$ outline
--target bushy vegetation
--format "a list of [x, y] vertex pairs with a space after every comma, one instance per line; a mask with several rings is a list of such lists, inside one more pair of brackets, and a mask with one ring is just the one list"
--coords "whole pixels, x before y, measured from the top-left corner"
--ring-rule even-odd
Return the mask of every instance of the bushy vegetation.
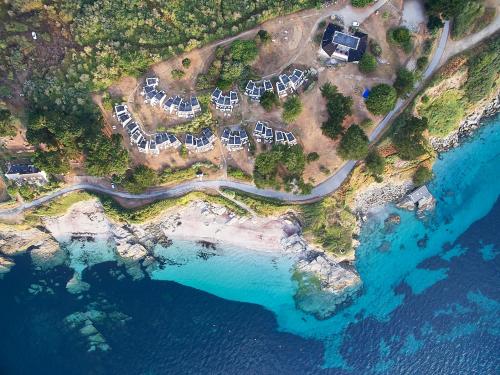
[[401, 26], [402, 27], [397, 27], [389, 30], [387, 34], [387, 38], [390, 43], [395, 44], [402, 49], [406, 53], [411, 53], [413, 46], [412, 40], [412, 36], [410, 30], [405, 27]]
[[468, 71], [467, 80], [464, 86], [465, 97], [471, 102], [474, 103], [489, 95], [495, 85], [495, 82], [498, 77], [500, 69], [500, 39], [494, 38], [488, 41], [484, 49], [478, 53], [471, 56], [468, 62]]
[[185, 72], [182, 70], [178, 69], [174, 69], [171, 71], [171, 75], [173, 79], [177, 80], [181, 79], [185, 76]]
[[228, 166], [227, 169], [227, 176], [238, 180], [250, 182], [253, 180], [252, 176], [248, 174], [241, 169], [233, 166]]
[[429, 131], [431, 135], [440, 136], [444, 136], [448, 134], [457, 127], [460, 122], [465, 115], [464, 104], [462, 100], [462, 95], [460, 91], [456, 89], [451, 89], [443, 92], [441, 95], [434, 97], [427, 102], [419, 105], [418, 110], [419, 115], [427, 118]]
[[255, 184], [259, 187], [273, 187], [277, 188], [281, 186], [280, 180], [284, 182], [288, 185], [295, 181], [299, 184], [303, 184], [302, 177], [306, 162], [306, 158], [300, 145], [289, 146], [281, 145], [276, 145], [269, 151], [261, 153], [257, 156], [255, 163], [253, 176]]
[[422, 56], [418, 58], [416, 62], [416, 67], [418, 71], [422, 71], [427, 67], [429, 60], [427, 56]]
[[299, 97], [297, 96], [292, 96], [287, 99], [283, 105], [283, 112], [282, 117], [284, 122], [289, 123], [290, 123], [296, 120], [302, 111], [302, 104]]
[[280, 105], [279, 97], [278, 96], [275, 92], [267, 91], [261, 96], [260, 101], [260, 103], [265, 110], [269, 112]]
[[191, 64], [191, 60], [187, 57], [182, 60], [182, 66], [186, 69], [188, 69], [189, 68]]
[[415, 172], [413, 176], [413, 181], [417, 186], [421, 186], [425, 184], [432, 179], [433, 175], [431, 170], [428, 168], [424, 166], [419, 166]]
[[377, 67], [377, 61], [375, 57], [371, 54], [367, 53], [365, 53], [359, 62], [358, 67], [359, 71], [363, 73], [371, 73], [375, 71]]
[[271, 36], [267, 30], [262, 29], [258, 31], [257, 36], [260, 43], [265, 44], [271, 41]]
[[357, 125], [353, 123], [347, 130], [343, 136], [340, 142], [338, 147], [337, 152], [342, 159], [347, 160], [355, 160], [362, 159], [366, 156], [368, 152], [368, 148], [369, 140], [364, 131]]
[[114, 175], [119, 176], [123, 176], [129, 167], [129, 159], [128, 152], [122, 146], [122, 136], [118, 134], [113, 134], [110, 139], [102, 135], [97, 136], [95, 140], [92, 144], [87, 144], [85, 149], [87, 157], [86, 162], [87, 170], [89, 174], [97, 176], [109, 176]]
[[397, 98], [397, 92], [393, 87], [386, 84], [378, 84], [372, 88], [368, 98], [365, 103], [368, 110], [372, 113], [376, 115], [384, 115], [391, 111], [395, 106]]
[[283, 214], [291, 210], [293, 208], [282, 201], [273, 199], [271, 198], [267, 198], [229, 189], [223, 189], [225, 194], [230, 194], [233, 198], [247, 206], [259, 215], [264, 216], [278, 215]]
[[0, 137], [12, 137], [16, 135], [16, 130], [15, 121], [14, 117], [8, 109], [1, 109], [0, 107]]
[[474, 1], [468, 1], [465, 5], [461, 12], [455, 16], [451, 33], [453, 38], [459, 39], [469, 34], [473, 29], [478, 19], [482, 17], [485, 11], [484, 5]]
[[157, 217], [169, 208], [183, 206], [188, 204], [194, 200], [201, 200], [227, 207], [235, 213], [241, 216], [245, 216], [247, 212], [236, 204], [220, 195], [210, 195], [206, 193], [197, 192], [193, 192], [181, 197], [162, 200], [149, 204], [143, 207], [129, 209], [125, 208], [108, 196], [95, 194], [100, 199], [106, 214], [113, 219], [119, 221], [124, 221], [132, 223], [144, 223]]
[[219, 169], [216, 165], [210, 162], [197, 162], [190, 166], [185, 168], [179, 169], [167, 168], [162, 171], [159, 175], [159, 182], [162, 184], [170, 184], [177, 183], [189, 180], [196, 178], [197, 173], [201, 173], [205, 174], [212, 170], [213, 171]]
[[384, 158], [378, 153], [376, 149], [374, 149], [369, 152], [365, 159], [365, 163], [367, 170], [370, 174], [376, 178], [383, 175], [384, 170], [385, 166], [385, 158]]
[[415, 84], [415, 77], [414, 73], [402, 67], [398, 69], [395, 81], [393, 85], [398, 95], [398, 96], [402, 97], [411, 92]]
[[304, 230], [306, 234], [312, 234], [316, 242], [326, 251], [339, 255], [344, 255], [348, 253], [352, 250], [352, 241], [354, 232], [356, 225], [356, 219], [343, 200], [333, 196], [330, 196], [319, 202], [303, 206]]
[[157, 172], [150, 168], [146, 166], [142, 165], [138, 165], [132, 170], [128, 174], [126, 178], [123, 183], [125, 189], [133, 193], [140, 193], [144, 191], [150, 187], [158, 184], [159, 178]]
[[319, 160], [320, 157], [318, 153], [316, 152], [312, 152], [308, 154], [306, 159], [308, 163], [313, 162]]
[[376, 41], [372, 39], [370, 39], [369, 44], [370, 53], [377, 57], [381, 56], [382, 52], [382, 49], [379, 43]]
[[369, 5], [373, 3], [374, 0], [351, 0], [351, 4], [355, 7], [364, 7]]
[[235, 40], [227, 49], [221, 46], [216, 49], [215, 57], [206, 73], [198, 75], [196, 83], [197, 89], [207, 89], [217, 86], [223, 90], [230, 89], [236, 83], [243, 85], [250, 79], [258, 79], [253, 70], [249, 64], [258, 56], [258, 47], [255, 40]]
[[328, 120], [322, 123], [321, 127], [323, 134], [335, 140], [343, 131], [343, 122], [346, 116], [351, 115], [352, 111], [352, 98], [341, 94], [337, 91], [337, 87], [329, 83], [325, 83], [321, 88], [322, 96], [327, 100]]
[[68, 162], [65, 158], [64, 154], [57, 150], [48, 151], [44, 151], [37, 149], [34, 154], [32, 159], [34, 165], [38, 168], [50, 174], [64, 174], [68, 172], [70, 167]]
[[428, 128], [427, 118], [422, 118], [422, 119], [404, 114], [403, 113], [396, 121], [394, 125], [394, 130], [391, 136], [393, 144], [395, 145], [398, 150], [398, 154], [402, 160], [413, 160], [426, 153], [427, 142], [422, 133]]

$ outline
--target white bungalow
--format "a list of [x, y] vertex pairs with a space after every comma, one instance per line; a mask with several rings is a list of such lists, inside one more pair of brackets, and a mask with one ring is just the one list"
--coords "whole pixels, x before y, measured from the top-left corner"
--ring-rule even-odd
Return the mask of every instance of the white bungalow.
[[133, 120], [129, 113], [127, 112], [128, 113], [123, 113], [117, 117], [118, 121], [121, 123], [122, 127], [124, 127], [130, 122]]
[[158, 105], [161, 107], [167, 97], [166, 93], [164, 91], [160, 91], [156, 93], [156, 95], [152, 98], [150, 100], [150, 105], [153, 106]]
[[149, 143], [146, 139], [142, 138], [142, 139], [137, 145], [139, 152], [144, 153], [148, 152], [149, 148]]
[[298, 69], [294, 69], [292, 75], [288, 76], [288, 77], [290, 81], [290, 87], [296, 90], [301, 86], [304, 81], [305, 76], [304, 72]]
[[146, 85], [144, 86], [149, 86], [155, 88], [157, 87], [159, 83], [159, 79], [156, 77], [150, 77], [146, 78]]
[[7, 163], [7, 171], [4, 176], [9, 180], [14, 182], [20, 185], [26, 183], [31, 184], [35, 184], [40, 186], [45, 184], [48, 182], [48, 178], [45, 172], [40, 170], [32, 164], [18, 163], [14, 164], [10, 163]]
[[148, 152], [149, 152], [153, 154], [157, 155], [159, 154], [159, 150], [157, 146], [156, 141], [154, 139], [150, 139], [148, 143]]
[[288, 145], [292, 146], [297, 144], [297, 141], [294, 135], [290, 132], [285, 132], [285, 138]]
[[265, 92], [266, 91], [274, 92], [272, 91], [274, 91], [273, 86], [270, 80], [264, 80], [263, 82]]
[[286, 86], [280, 81], [276, 83], [276, 90], [279, 97], [282, 98], [286, 97], [288, 94]]
[[120, 105], [115, 105], [114, 109], [115, 113], [116, 116], [120, 116], [121, 114], [128, 113], [128, 109], [127, 105], [123, 104], [118, 104]]
[[193, 112], [196, 113], [201, 112], [201, 106], [197, 97], [196, 96], [192, 96], [191, 98], [190, 96], [190, 102]]
[[286, 141], [284, 132], [282, 131], [277, 130], [276, 132], [275, 130], [275, 143], [279, 145], [280, 144], [285, 144]]

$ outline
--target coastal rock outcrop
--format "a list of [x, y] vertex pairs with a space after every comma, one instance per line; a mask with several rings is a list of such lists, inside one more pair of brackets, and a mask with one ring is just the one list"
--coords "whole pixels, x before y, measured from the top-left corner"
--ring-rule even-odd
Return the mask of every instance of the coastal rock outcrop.
[[303, 311], [312, 314], [318, 319], [326, 319], [333, 315], [338, 310], [349, 303], [355, 295], [361, 291], [362, 283], [360, 278], [354, 268], [343, 262], [339, 263], [333, 258], [327, 254], [310, 249], [307, 250], [306, 256], [298, 261], [295, 266], [294, 278], [298, 284], [297, 292], [294, 297], [297, 307]]
[[0, 233], [0, 273], [6, 273], [15, 263], [14, 256], [20, 254], [30, 251], [32, 260], [36, 266], [42, 269], [48, 269], [63, 264], [67, 259], [66, 253], [61, 248], [58, 242], [47, 232], [38, 228], [31, 228], [27, 229], [8, 226], [2, 226]]

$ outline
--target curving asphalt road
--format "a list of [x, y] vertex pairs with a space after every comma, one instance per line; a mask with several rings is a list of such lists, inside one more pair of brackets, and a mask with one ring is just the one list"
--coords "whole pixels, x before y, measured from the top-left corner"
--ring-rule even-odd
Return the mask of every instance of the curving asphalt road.
[[[178, 197], [194, 191], [218, 190], [228, 188], [264, 197], [285, 201], [290, 203], [301, 204], [312, 202], [332, 193], [345, 181], [357, 162], [352, 160], [347, 162], [329, 178], [312, 189], [311, 194], [301, 195], [268, 189], [262, 189], [246, 183], [224, 180], [191, 181], [180, 184], [174, 187], [168, 187], [160, 188], [140, 194], [134, 194], [117, 190], [94, 183], [81, 183], [68, 186], [40, 198], [13, 208], [0, 210], [0, 219], [11, 220], [15, 218], [24, 211], [38, 206], [67, 193], [80, 190], [85, 190], [109, 195], [114, 197], [135, 200], [154, 200]], [[438, 46], [430, 63], [423, 75], [423, 79], [414, 90], [415, 94], [439, 66], [449, 36], [450, 24], [446, 21], [442, 32]], [[376, 140], [382, 132], [400, 111], [411, 101], [411, 97], [404, 100], [398, 100], [394, 109], [378, 124], [369, 137], [370, 141]]]

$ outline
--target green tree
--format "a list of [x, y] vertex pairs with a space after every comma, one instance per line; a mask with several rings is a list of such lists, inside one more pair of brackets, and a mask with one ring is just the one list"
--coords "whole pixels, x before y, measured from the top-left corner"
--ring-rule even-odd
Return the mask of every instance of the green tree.
[[397, 98], [397, 92], [393, 87], [386, 84], [379, 84], [373, 87], [366, 102], [366, 106], [368, 110], [372, 113], [376, 115], [384, 115], [391, 111], [395, 106]]
[[393, 85], [397, 93], [400, 97], [404, 96], [412, 91], [415, 83], [415, 77], [413, 73], [405, 68], [401, 67], [403, 68], [398, 69], [396, 79]]
[[373, 150], [371, 151], [370, 151], [365, 159], [365, 163], [368, 171], [371, 175], [376, 176], [380, 176], [383, 174], [385, 166], [385, 159], [376, 151], [378, 150]]
[[129, 160], [128, 152], [123, 148], [121, 135], [117, 134], [113, 134], [110, 140], [103, 135], [98, 136], [96, 140], [86, 146], [86, 152], [87, 156], [85, 162], [86, 168], [89, 174], [96, 176], [107, 176], [116, 175], [120, 176], [124, 175], [128, 168]]
[[397, 45], [407, 53], [411, 52], [412, 48], [413, 48], [411, 32], [408, 28], [401, 26], [402, 27], [397, 27], [389, 30], [387, 36], [388, 34], [388, 41]]
[[238, 61], [244, 64], [247, 64], [255, 60], [258, 54], [258, 50], [256, 42], [253, 40], [237, 40], [231, 43], [230, 49], [231, 57], [234, 61]]
[[12, 137], [16, 135], [16, 128], [14, 124], [14, 117], [8, 109], [0, 109], [0, 137]]
[[279, 106], [280, 102], [278, 97], [276, 93], [270, 91], [266, 91], [261, 97], [260, 99], [260, 103], [265, 110], [269, 112], [270, 111], [274, 109], [272, 108]]
[[182, 66], [186, 69], [188, 69], [189, 68], [191, 64], [191, 60], [187, 57], [182, 60]]
[[358, 125], [354, 124], [347, 129], [340, 142], [338, 147], [337, 152], [344, 160], [356, 160], [364, 158], [368, 154], [368, 149], [369, 139], [361, 128]]
[[318, 153], [316, 152], [312, 152], [308, 154], [307, 155], [307, 161], [308, 163], [319, 160], [320, 157]]
[[267, 30], [261, 29], [257, 34], [259, 38], [259, 39], [263, 44], [267, 43], [271, 41], [271, 36]]
[[426, 152], [426, 141], [422, 133], [428, 128], [428, 123], [426, 118], [419, 118], [407, 115], [401, 115], [396, 121], [394, 126], [395, 130], [391, 136], [393, 144], [398, 148], [398, 153], [401, 159], [406, 160], [412, 160], [417, 158]]
[[426, 56], [422, 56], [417, 59], [416, 66], [417, 70], [422, 71], [423, 71], [426, 66], [427, 66], [428, 62], [428, 57]]
[[283, 116], [282, 114], [283, 119], [286, 123], [290, 123], [294, 121], [295, 121], [302, 111], [302, 104], [298, 96], [295, 96], [291, 97], [284, 103], [283, 108]]
[[431, 170], [424, 166], [419, 166], [415, 172], [413, 176], [413, 181], [417, 186], [421, 186], [425, 184], [432, 179], [433, 175]]
[[432, 14], [428, 16], [427, 29], [428, 27], [429, 32], [433, 33], [444, 26], [444, 24], [440, 16], [434, 15], [432, 15]]
[[38, 168], [50, 174], [64, 174], [68, 172], [70, 168], [69, 162], [67, 158], [64, 153], [59, 150], [55, 151], [44, 151], [37, 149], [33, 156], [33, 164]]
[[338, 92], [336, 86], [326, 83], [321, 88], [322, 95], [327, 101], [328, 120], [322, 123], [321, 128], [324, 135], [329, 137], [335, 139], [343, 132], [343, 122], [346, 116], [350, 115], [352, 112], [352, 97], [347, 97]]
[[152, 169], [143, 165], [139, 165], [133, 169], [127, 177], [124, 184], [125, 188], [129, 191], [135, 193], [139, 193], [145, 191], [148, 187], [154, 186], [158, 184], [159, 180], [158, 174]]
[[377, 62], [376, 58], [372, 55], [368, 53], [365, 53], [359, 62], [358, 67], [360, 72], [365, 73], [371, 73], [375, 71], [377, 67]]
[[426, 0], [425, 4], [428, 12], [434, 15], [442, 15], [446, 19], [451, 19], [456, 16], [460, 14], [470, 0]]
[[379, 43], [376, 41], [372, 39], [370, 39], [369, 44], [370, 51], [373, 55], [377, 57], [381, 56], [382, 52], [382, 49]]

